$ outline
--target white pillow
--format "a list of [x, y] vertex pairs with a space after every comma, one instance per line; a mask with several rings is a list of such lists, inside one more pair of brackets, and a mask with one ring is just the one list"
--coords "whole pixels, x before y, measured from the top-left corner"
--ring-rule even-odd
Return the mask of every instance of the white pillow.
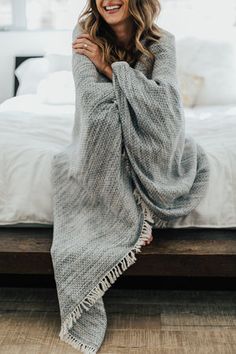
[[26, 60], [17, 67], [15, 71], [15, 74], [19, 82], [19, 86], [16, 93], [16, 96], [26, 94], [34, 94], [37, 92], [37, 88], [40, 81], [41, 80], [46, 77], [49, 71], [49, 67], [48, 60], [44, 58], [31, 58]]
[[202, 87], [198, 95], [195, 105], [211, 105], [232, 104], [236, 103], [236, 45], [232, 39], [212, 39], [210, 38], [204, 39], [191, 36], [176, 40], [177, 66], [181, 82], [181, 76], [185, 71], [204, 79]]
[[51, 72], [61, 71], [65, 70], [66, 71], [71, 71], [72, 69], [72, 55], [70, 54], [52, 53], [46, 53], [44, 57], [48, 60], [49, 70]]
[[180, 90], [181, 98], [185, 107], [193, 108], [195, 106], [198, 99], [200, 93], [204, 84], [204, 78], [201, 76], [186, 72], [181, 72], [177, 71], [178, 81]]
[[56, 71], [48, 74], [48, 75], [45, 79], [41, 80], [38, 86], [37, 93], [38, 97], [42, 103], [60, 105], [75, 104], [75, 91], [74, 82], [73, 78], [72, 71], [60, 70], [62, 71]]

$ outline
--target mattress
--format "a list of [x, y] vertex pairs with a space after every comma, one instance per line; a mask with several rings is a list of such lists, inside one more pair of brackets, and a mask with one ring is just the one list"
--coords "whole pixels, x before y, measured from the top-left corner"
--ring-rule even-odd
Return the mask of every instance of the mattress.
[[[21, 95], [7, 100], [0, 105], [0, 226], [34, 226], [51, 227], [53, 223], [52, 191], [50, 177], [50, 166], [53, 155], [61, 151], [71, 140], [74, 116], [74, 105], [54, 105], [41, 103], [37, 95]], [[236, 105], [228, 105], [224, 106], [200, 106], [192, 108], [185, 108], [186, 133], [191, 134], [206, 150], [210, 164], [210, 181], [208, 189], [204, 197], [196, 208], [189, 214], [169, 223], [167, 227], [180, 228], [236, 228]]]

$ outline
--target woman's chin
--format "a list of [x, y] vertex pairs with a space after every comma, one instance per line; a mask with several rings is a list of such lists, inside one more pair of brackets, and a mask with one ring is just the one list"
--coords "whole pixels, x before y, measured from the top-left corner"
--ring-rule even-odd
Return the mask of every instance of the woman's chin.
[[117, 25], [117, 24], [125, 22], [127, 19], [128, 18], [118, 17], [120, 16], [115, 17], [115, 15], [112, 19], [112, 17], [105, 17], [104, 20], [106, 22], [109, 24], [113, 25]]

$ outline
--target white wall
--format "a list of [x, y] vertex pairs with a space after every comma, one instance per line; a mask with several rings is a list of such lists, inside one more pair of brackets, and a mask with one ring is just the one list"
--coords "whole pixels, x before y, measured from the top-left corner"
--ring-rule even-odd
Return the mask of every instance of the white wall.
[[0, 43], [1, 47], [0, 58], [0, 103], [4, 101], [4, 100], [13, 96], [14, 84], [14, 62], [15, 56], [20, 56], [43, 55], [47, 51], [60, 50], [60, 48], [67, 52], [71, 51], [72, 35], [72, 31], [21, 31], [17, 32], [13, 31], [7, 32], [0, 32]]

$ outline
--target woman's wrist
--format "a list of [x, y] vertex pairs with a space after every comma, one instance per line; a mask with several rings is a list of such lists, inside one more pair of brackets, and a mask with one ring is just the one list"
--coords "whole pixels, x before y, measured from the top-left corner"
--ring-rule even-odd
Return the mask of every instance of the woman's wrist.
[[106, 76], [111, 80], [112, 80], [112, 69], [111, 65], [107, 64], [103, 69], [102, 73]]

